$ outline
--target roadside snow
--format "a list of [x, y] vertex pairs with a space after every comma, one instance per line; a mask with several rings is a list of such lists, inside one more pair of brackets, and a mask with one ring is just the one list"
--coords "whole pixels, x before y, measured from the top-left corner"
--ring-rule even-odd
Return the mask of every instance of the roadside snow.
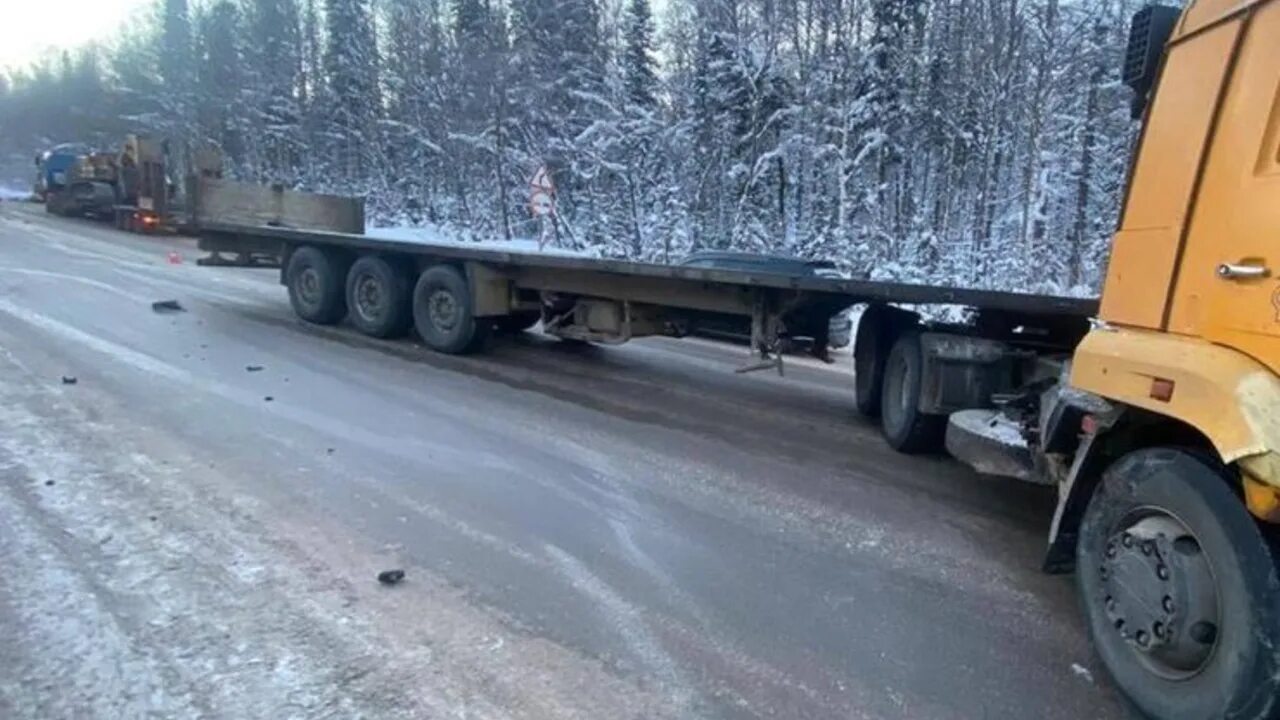
[[508, 241], [500, 240], [471, 241], [460, 238], [457, 234], [438, 227], [367, 227], [365, 232], [367, 236], [380, 239], [455, 247], [492, 249], [525, 254], [536, 254], [565, 257], [600, 257], [596, 253], [549, 247], [540, 250], [535, 239], [521, 238]]
[[19, 189], [7, 186], [0, 185], [0, 201], [24, 201], [31, 197], [30, 190]]

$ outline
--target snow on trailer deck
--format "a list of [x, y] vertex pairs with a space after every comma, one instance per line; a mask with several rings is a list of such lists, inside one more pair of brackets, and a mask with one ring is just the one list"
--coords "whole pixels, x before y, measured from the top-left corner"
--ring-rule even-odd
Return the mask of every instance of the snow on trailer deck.
[[[477, 262], [503, 268], [527, 268], [603, 274], [608, 276], [696, 282], [702, 284], [799, 291], [813, 295], [824, 304], [888, 303], [914, 305], [956, 305], [1023, 316], [1058, 316], [1080, 318], [1096, 316], [1099, 301], [1091, 299], [856, 279], [802, 277], [744, 271], [699, 268], [588, 257], [557, 250], [524, 251], [511, 247], [495, 247], [486, 243], [459, 241], [390, 239], [376, 236], [279, 227], [207, 222], [200, 227], [200, 250], [235, 253], [249, 251], [283, 257], [286, 248], [309, 245]], [[680, 305], [674, 298], [662, 304]]]

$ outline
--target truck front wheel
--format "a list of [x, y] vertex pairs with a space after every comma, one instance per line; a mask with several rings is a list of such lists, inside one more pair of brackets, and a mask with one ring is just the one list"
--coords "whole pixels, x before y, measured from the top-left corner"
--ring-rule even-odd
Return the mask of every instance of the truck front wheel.
[[1240, 720], [1266, 720], [1280, 717], [1280, 586], [1275, 548], [1231, 490], [1231, 473], [1215, 460], [1187, 451], [1165, 448], [1136, 451], [1109, 467], [1083, 518], [1077, 548], [1077, 585], [1089, 630], [1099, 657], [1126, 696], [1146, 714], [1166, 720], [1205, 720], [1228, 717]]
[[330, 325], [341, 321], [346, 314], [345, 289], [345, 269], [334, 254], [312, 246], [302, 246], [291, 253], [285, 273], [285, 278], [291, 304], [297, 315], [307, 322], [324, 325]]
[[439, 264], [429, 268], [421, 274], [413, 293], [413, 317], [416, 330], [426, 345], [436, 351], [449, 354], [467, 354], [482, 349], [493, 323], [479, 321], [473, 314], [473, 303], [468, 283], [463, 273], [452, 265]]

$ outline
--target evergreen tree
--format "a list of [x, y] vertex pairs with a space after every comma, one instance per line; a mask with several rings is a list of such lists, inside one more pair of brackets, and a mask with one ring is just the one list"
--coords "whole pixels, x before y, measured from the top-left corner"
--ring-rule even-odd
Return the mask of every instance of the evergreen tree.
[[340, 164], [332, 172], [352, 189], [363, 184], [372, 168], [370, 160], [374, 151], [376, 126], [381, 100], [378, 83], [378, 55], [371, 13], [368, 0], [326, 0], [327, 43], [324, 60], [326, 76], [326, 103], [329, 107], [328, 128]]
[[198, 96], [197, 117], [202, 139], [221, 149], [226, 160], [234, 166], [243, 166], [246, 161], [244, 144], [246, 134], [241, 89], [244, 85], [241, 52], [238, 42], [242, 32], [240, 10], [229, 0], [221, 0], [200, 16], [197, 23], [196, 43], [199, 72], [197, 79]]
[[248, 16], [252, 41], [246, 49], [249, 87], [247, 101], [251, 108], [256, 144], [255, 152], [260, 158], [256, 168], [263, 179], [293, 183], [297, 181], [304, 141], [301, 126], [303, 87], [303, 46], [300, 14], [296, 0], [251, 0]]
[[627, 6], [625, 44], [625, 77], [628, 100], [635, 107], [641, 109], [652, 109], [656, 104], [656, 94], [657, 78], [653, 39], [654, 27], [649, 0], [628, 0]]
[[240, 178], [367, 195], [374, 221], [440, 223], [478, 238], [531, 236], [540, 229], [527, 210], [529, 177], [542, 165], [550, 166], [559, 190], [555, 226], [559, 242], [608, 255], [672, 261], [695, 246], [793, 253], [830, 259], [848, 270], [884, 278], [1035, 290], [1088, 292], [1101, 277], [1135, 135], [1115, 60], [1125, 46], [1128, 20], [1140, 0], [786, 0], [665, 0], [658, 24], [652, 0], [280, 0], [199, 0], [156, 0], [153, 21], [127, 26], [105, 50], [49, 55], [0, 84], [1, 157], [21, 157], [26, 175], [33, 151], [67, 140], [116, 147], [126, 132], [153, 132], [185, 147], [195, 140], [217, 143]]

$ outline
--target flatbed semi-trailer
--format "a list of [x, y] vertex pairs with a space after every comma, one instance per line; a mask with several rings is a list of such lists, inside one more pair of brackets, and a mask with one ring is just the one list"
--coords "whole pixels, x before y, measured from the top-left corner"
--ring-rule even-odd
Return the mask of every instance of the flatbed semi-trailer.
[[[459, 355], [482, 350], [491, 333], [540, 326], [544, 332], [570, 340], [615, 344], [649, 335], [685, 336], [710, 315], [730, 315], [750, 319], [753, 357], [741, 370], [782, 369], [792, 336], [799, 328], [825, 327], [831, 316], [855, 304], [868, 306], [858, 329], [856, 404], [865, 415], [878, 416], [888, 442], [899, 450], [912, 452], [941, 448], [946, 417], [957, 410], [990, 407], [994, 399], [1026, 382], [1026, 357], [1047, 354], [1067, 355], [1088, 330], [1088, 319], [1098, 311], [1096, 300], [919, 284], [789, 275], [612, 260], [460, 242], [411, 242], [358, 234], [205, 219], [199, 224], [200, 247], [218, 257], [217, 264], [278, 264], [294, 310], [305, 321], [329, 325], [347, 319], [362, 333], [383, 338], [403, 335], [413, 328], [430, 349]], [[967, 311], [963, 322], [930, 322], [909, 306], [959, 306]], [[232, 192], [243, 201], [253, 190], [221, 182], [213, 192]], [[905, 336], [909, 355], [890, 364], [893, 349]], [[325, 213], [313, 213], [320, 225]]]

